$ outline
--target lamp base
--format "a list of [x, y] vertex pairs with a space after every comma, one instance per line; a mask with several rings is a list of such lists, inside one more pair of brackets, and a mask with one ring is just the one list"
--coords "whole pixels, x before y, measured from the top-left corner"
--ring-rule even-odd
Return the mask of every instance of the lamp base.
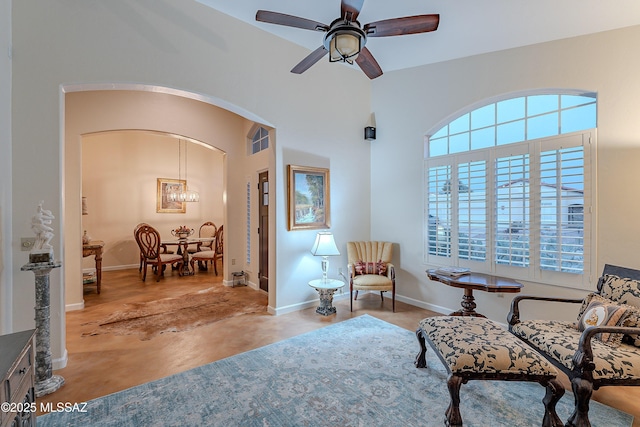
[[322, 270], [322, 280], [325, 281], [327, 280], [327, 274], [329, 265], [328, 256], [323, 256], [322, 263], [321, 262]]

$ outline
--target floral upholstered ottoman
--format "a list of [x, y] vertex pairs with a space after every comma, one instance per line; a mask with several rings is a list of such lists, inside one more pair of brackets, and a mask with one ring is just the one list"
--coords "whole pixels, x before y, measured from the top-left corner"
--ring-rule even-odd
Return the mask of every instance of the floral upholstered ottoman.
[[563, 425], [556, 412], [555, 406], [565, 392], [561, 383], [556, 379], [557, 371], [546, 359], [495, 322], [482, 317], [452, 316], [439, 316], [422, 319], [416, 332], [421, 349], [415, 360], [416, 368], [426, 368], [426, 341], [430, 345], [443, 363], [449, 374], [447, 384], [451, 399], [446, 415], [445, 424], [452, 427], [463, 426], [459, 408], [461, 385], [471, 380], [483, 380], [531, 381], [540, 383], [547, 390], [544, 399], [545, 412], [542, 427], [559, 427]]

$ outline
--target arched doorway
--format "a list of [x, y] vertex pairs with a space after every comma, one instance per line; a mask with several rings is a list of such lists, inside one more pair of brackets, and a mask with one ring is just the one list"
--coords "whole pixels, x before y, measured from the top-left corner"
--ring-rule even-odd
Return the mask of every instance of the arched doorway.
[[[246, 200], [243, 196], [247, 176], [257, 176], [257, 170], [264, 170], [273, 166], [246, 162], [246, 133], [255, 123], [247, 118], [213, 104], [202, 102], [202, 96], [186, 96], [183, 92], [170, 90], [162, 91], [136, 87], [131, 90], [100, 90], [88, 90], [84, 87], [68, 90], [65, 95], [64, 182], [65, 202], [63, 216], [65, 232], [65, 281], [66, 295], [65, 302], [67, 309], [79, 309], [83, 307], [81, 275], [82, 264], [81, 247], [82, 222], [80, 205], [81, 201], [81, 141], [85, 135], [124, 129], [134, 129], [190, 138], [217, 148], [225, 153], [225, 160], [223, 164], [224, 188], [222, 192], [223, 216], [226, 237], [224, 276], [227, 281], [231, 272], [228, 265], [234, 260], [243, 261], [245, 228], [243, 219], [246, 215], [228, 214], [237, 209], [246, 210]], [[177, 173], [175, 164], [170, 170]]]

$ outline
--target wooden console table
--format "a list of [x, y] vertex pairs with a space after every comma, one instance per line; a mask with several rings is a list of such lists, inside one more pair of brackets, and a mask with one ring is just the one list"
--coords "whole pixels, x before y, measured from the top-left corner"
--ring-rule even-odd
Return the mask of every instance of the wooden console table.
[[464, 295], [461, 303], [462, 309], [449, 314], [455, 316], [469, 316], [486, 317], [475, 311], [476, 305], [472, 290], [479, 290], [494, 293], [518, 293], [524, 285], [511, 279], [480, 273], [476, 273], [472, 272], [462, 276], [454, 277], [438, 274], [436, 274], [436, 270], [427, 270], [427, 275], [430, 280], [437, 281], [453, 287], [464, 289]]
[[83, 257], [94, 255], [95, 259], [96, 279], [97, 293], [100, 294], [101, 288], [101, 270], [103, 249], [104, 245], [104, 241], [98, 240], [93, 240], [87, 244], [83, 244]]

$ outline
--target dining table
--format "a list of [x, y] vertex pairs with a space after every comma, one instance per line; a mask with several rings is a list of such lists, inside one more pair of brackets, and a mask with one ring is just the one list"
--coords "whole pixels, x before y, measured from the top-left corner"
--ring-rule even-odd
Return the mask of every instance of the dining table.
[[191, 245], [207, 244], [211, 242], [215, 241], [215, 237], [208, 237], [192, 238], [184, 238], [161, 240], [161, 246], [166, 252], [168, 246], [177, 246], [176, 253], [183, 256], [183, 267], [181, 275], [186, 276], [193, 275], [195, 272], [190, 267], [188, 246]]

